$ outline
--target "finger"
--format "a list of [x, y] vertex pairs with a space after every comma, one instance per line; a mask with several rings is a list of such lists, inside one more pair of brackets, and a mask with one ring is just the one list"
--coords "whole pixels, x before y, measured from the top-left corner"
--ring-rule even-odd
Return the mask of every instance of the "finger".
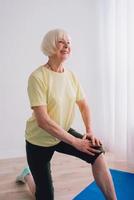
[[86, 140], [84, 139], [86, 139], [86, 135], [84, 135], [82, 139]]
[[96, 146], [96, 144], [92, 144], [94, 143], [90, 140], [88, 140], [88, 144], [91, 148]]
[[95, 154], [94, 153], [89, 150], [91, 149], [85, 151], [85, 152], [90, 155], [95, 156]]
[[99, 140], [100, 145], [102, 145], [102, 142]]
[[97, 138], [95, 141], [95, 142], [97, 146], [100, 146], [100, 142]]
[[101, 151], [97, 149], [91, 148], [90, 147], [90, 151], [94, 153], [100, 153]]
[[93, 138], [91, 138], [92, 145], [94, 146], [95, 144], [95, 139]]
[[85, 135], [85, 138], [90, 141], [92, 139], [87, 135]]

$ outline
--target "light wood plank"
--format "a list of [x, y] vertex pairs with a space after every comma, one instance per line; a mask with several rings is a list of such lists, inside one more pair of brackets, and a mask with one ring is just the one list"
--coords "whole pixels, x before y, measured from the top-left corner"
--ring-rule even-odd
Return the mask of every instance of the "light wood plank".
[[[91, 170], [91, 166], [85, 162], [77, 158], [58, 153], [55, 153], [55, 154], [52, 161], [52, 171], [53, 179], [55, 190], [55, 200], [70, 200], [91, 182], [93, 181], [93, 178]], [[32, 200], [32, 198], [29, 191], [27, 186], [25, 184], [23, 185], [19, 185], [15, 183], [15, 179], [16, 177], [20, 172], [22, 168], [26, 165], [26, 161], [25, 158], [12, 158], [14, 159], [10, 159], [0, 160], [0, 200]], [[121, 162], [117, 161], [113, 161], [110, 154], [107, 154], [106, 156], [108, 163], [109, 167], [126, 171], [134, 172], [134, 166], [127, 163], [123, 161]]]

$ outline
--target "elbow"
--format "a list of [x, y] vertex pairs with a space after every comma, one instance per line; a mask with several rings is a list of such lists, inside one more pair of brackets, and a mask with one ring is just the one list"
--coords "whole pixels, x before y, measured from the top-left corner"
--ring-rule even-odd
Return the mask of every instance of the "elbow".
[[80, 109], [81, 113], [85, 112], [87, 110], [87, 106], [83, 105], [79, 107], [81, 108]]
[[38, 127], [42, 129], [47, 129], [48, 125], [48, 120], [46, 119], [41, 120], [43, 119], [39, 120], [37, 120]]

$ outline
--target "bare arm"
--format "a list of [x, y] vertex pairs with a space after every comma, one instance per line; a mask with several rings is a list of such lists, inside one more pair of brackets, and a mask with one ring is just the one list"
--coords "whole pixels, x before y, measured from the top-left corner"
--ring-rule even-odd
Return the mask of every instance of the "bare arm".
[[86, 99], [82, 99], [84, 100], [77, 101], [77, 104], [81, 113], [82, 117], [86, 130], [87, 134], [88, 133], [92, 131], [91, 124], [91, 119], [90, 110]]
[[82, 99], [84, 100], [77, 101], [77, 104], [81, 113], [84, 124], [86, 129], [86, 133], [84, 137], [82, 138], [86, 139], [86, 138], [91, 140], [93, 145], [98, 145], [98, 146], [102, 144], [100, 140], [95, 137], [91, 126], [91, 119], [90, 110], [86, 99]]
[[38, 107], [33, 107], [33, 108], [37, 122], [39, 127], [45, 130], [52, 135], [60, 140], [61, 140], [69, 144], [73, 145], [74, 142], [75, 144], [75, 137], [70, 134], [63, 129], [55, 122], [50, 118], [47, 112], [47, 107], [45, 106], [36, 106]]
[[35, 106], [37, 107], [33, 107], [34, 113], [39, 127], [45, 130], [55, 137], [62, 141], [63, 141], [73, 146], [77, 149], [83, 152], [87, 153], [91, 155], [94, 155], [95, 152], [99, 152], [99, 151], [94, 149], [89, 145], [89, 141], [87, 139], [83, 140], [75, 137], [70, 134], [62, 128], [55, 122], [50, 118], [47, 112], [47, 107], [45, 106]]

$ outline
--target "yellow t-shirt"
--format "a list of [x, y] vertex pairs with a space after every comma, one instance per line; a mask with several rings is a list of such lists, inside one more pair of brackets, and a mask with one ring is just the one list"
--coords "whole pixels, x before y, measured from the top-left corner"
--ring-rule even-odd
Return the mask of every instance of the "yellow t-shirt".
[[[79, 82], [74, 74], [69, 70], [65, 68], [64, 72], [62, 73], [54, 72], [43, 66], [40, 66], [31, 74], [28, 80], [28, 94], [30, 102], [31, 107], [35, 106], [46, 105], [47, 107], [47, 111], [51, 119], [53, 120], [65, 130], [68, 131], [71, 126], [72, 122], [73, 122], [74, 116], [75, 105], [76, 101], [82, 100], [85, 96], [82, 88], [81, 87]], [[25, 136], [26, 140], [33, 144], [41, 146], [47, 146], [45, 147], [52, 146], [57, 144], [61, 141], [60, 140], [56, 138], [43, 129], [38, 126], [37, 121], [33, 113], [31, 117], [27, 120], [26, 127]]]

